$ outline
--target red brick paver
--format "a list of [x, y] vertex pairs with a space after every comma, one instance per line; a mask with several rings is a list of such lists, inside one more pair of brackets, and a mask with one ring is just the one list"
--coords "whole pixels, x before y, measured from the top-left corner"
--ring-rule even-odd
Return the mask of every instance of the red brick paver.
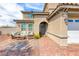
[[64, 47], [60, 46], [52, 40], [47, 37], [44, 37], [40, 39], [35, 42], [39, 42], [38, 43], [37, 47], [38, 45], [37, 49], [38, 47], [38, 49], [37, 53], [39, 50], [39, 55], [44, 56], [79, 56], [79, 44], [72, 44]]
[[[63, 47], [65, 46], [61, 47], [63, 46], [59, 46], [59, 44], [58, 44], [49, 38], [47, 37], [43, 37], [40, 39], [38, 39], [34, 40], [36, 39], [29, 40], [29, 41], [32, 46], [32, 55], [35, 56], [79, 56], [79, 44], [68, 44], [70, 45]], [[14, 42], [18, 43], [17, 42], [16, 40], [12, 40], [10, 36], [2, 35], [4, 36], [0, 36], [0, 52], [1, 54], [0, 55], [2, 55], [2, 53], [5, 54], [3, 52], [5, 48], [6, 47], [7, 47], [9, 43]], [[3, 50], [2, 51], [2, 49], [3, 49]]]
[[39, 48], [39, 51], [41, 56], [51, 56], [54, 55], [52, 56], [57, 55], [63, 55], [60, 53], [60, 49], [59, 45], [52, 40], [47, 37], [44, 37], [38, 40], [39, 46], [38, 44]]

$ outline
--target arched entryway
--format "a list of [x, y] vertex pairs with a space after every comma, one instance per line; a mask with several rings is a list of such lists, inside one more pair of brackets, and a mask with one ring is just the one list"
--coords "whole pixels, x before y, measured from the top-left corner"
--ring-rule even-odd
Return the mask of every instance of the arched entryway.
[[48, 25], [47, 22], [41, 22], [39, 25], [39, 32], [41, 36], [45, 35], [45, 34], [47, 30]]

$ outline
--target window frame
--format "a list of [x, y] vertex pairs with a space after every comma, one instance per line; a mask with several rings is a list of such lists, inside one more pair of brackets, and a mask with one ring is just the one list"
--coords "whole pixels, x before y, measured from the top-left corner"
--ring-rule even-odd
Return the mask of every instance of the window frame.
[[21, 24], [21, 30], [24, 31], [27, 29], [26, 23], [24, 22], [22, 23]]

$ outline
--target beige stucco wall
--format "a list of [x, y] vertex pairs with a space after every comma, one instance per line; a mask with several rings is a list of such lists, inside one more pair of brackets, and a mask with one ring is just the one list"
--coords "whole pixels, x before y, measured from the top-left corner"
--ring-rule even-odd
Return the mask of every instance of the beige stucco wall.
[[49, 23], [48, 24], [48, 29], [46, 35], [56, 42], [62, 46], [68, 45], [67, 44], [67, 26], [64, 21], [65, 18], [66, 20], [67, 16], [68, 15], [61, 13], [59, 14], [58, 14], [50, 19]]
[[16, 26], [18, 29], [18, 31], [21, 31], [21, 23], [17, 23]]
[[46, 7], [45, 8], [44, 12], [49, 12], [50, 13], [57, 7], [58, 3], [47, 3]]
[[39, 26], [41, 22], [47, 22], [48, 23], [46, 19], [47, 15], [34, 15], [34, 34], [40, 33], [39, 32]]

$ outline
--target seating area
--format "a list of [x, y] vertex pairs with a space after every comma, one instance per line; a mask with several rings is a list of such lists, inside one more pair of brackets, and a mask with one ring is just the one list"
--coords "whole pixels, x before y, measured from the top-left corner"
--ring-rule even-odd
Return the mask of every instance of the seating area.
[[20, 32], [16, 32], [11, 34], [12, 39], [22, 40], [27, 39], [33, 39], [33, 34], [27, 34], [27, 32], [26, 31], [22, 31]]

